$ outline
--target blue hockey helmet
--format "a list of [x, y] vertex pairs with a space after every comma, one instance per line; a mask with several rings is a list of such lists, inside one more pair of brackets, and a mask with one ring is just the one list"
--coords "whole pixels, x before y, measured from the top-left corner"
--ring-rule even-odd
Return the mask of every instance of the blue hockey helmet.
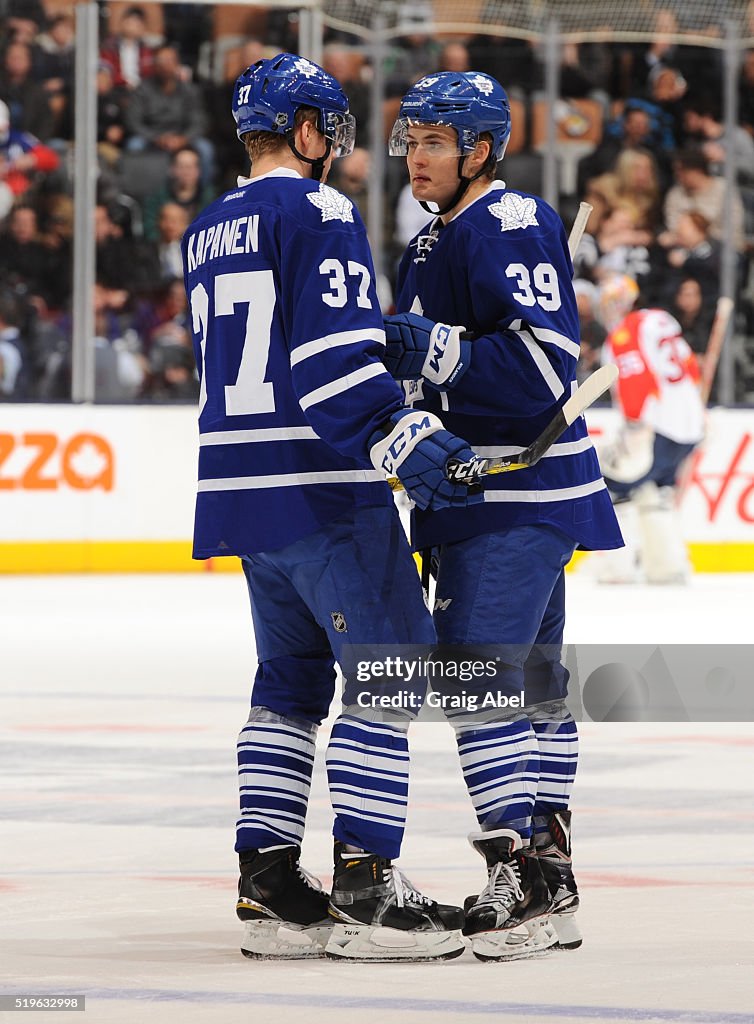
[[317, 127], [331, 142], [334, 156], [346, 156], [352, 152], [355, 138], [355, 120], [348, 110], [348, 99], [336, 79], [318, 65], [300, 56], [288, 53], [281, 53], [272, 58], [259, 61], [245, 70], [237, 79], [233, 93], [232, 108], [239, 139], [247, 132], [263, 131], [292, 136], [296, 111], [301, 107], [315, 108], [319, 113]]
[[439, 72], [425, 77], [415, 83], [402, 99], [398, 116], [391, 134], [389, 149], [391, 155], [405, 156], [408, 152], [407, 139], [408, 129], [412, 126], [435, 125], [452, 127], [456, 130], [461, 156], [473, 152], [481, 134], [486, 132], [492, 136], [492, 154], [498, 162], [503, 157], [510, 134], [511, 124], [509, 101], [503, 88], [494, 78], [479, 72]]

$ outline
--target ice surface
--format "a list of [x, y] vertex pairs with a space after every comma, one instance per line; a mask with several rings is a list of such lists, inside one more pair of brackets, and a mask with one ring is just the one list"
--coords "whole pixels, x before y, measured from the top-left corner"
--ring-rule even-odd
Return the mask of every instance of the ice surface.
[[[205, 1022], [457, 1022], [490, 1019], [529, 1022], [754, 1022], [754, 727], [750, 724], [584, 724], [582, 762], [574, 800], [575, 863], [583, 897], [581, 950], [513, 964], [480, 964], [469, 954], [447, 964], [411, 966], [252, 962], [241, 957], [234, 908], [235, 734], [245, 718], [255, 657], [243, 578], [208, 574], [193, 576], [0, 577], [0, 993], [87, 994], [86, 1024], [145, 1021], [161, 1024]], [[601, 587], [577, 575], [570, 580], [568, 640], [576, 642], [739, 643], [750, 641], [753, 581], [747, 576], [696, 577], [689, 588]], [[448, 902], [460, 901], [482, 881], [482, 862], [464, 840], [474, 824], [448, 729], [427, 723], [412, 730], [414, 758], [409, 825], [401, 866], [424, 891]], [[316, 771], [303, 862], [327, 881], [331, 852], [329, 804], [320, 763]], [[60, 1015], [40, 1012], [34, 1021], [61, 1021]]]

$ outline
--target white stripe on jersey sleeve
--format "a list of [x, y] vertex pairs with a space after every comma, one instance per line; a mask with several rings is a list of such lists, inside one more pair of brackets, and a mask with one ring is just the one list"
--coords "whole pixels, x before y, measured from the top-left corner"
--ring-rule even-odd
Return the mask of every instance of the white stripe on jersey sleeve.
[[341, 471], [330, 471], [282, 474], [247, 477], [235, 477], [199, 480], [198, 491], [224, 491], [247, 490], [328, 483], [369, 483], [385, 481], [385, 475], [375, 470], [345, 470]]
[[[527, 323], [527, 327], [537, 340], [554, 345], [560, 348], [578, 360], [580, 353], [580, 346], [571, 339], [553, 330], [531, 325]], [[509, 329], [518, 332], [523, 328], [521, 319], [510, 322]]]
[[373, 362], [345, 376], [332, 381], [304, 395], [300, 400], [300, 406], [304, 411], [313, 405], [318, 404], [334, 396], [352, 388], [365, 381], [380, 375], [384, 375], [392, 381], [390, 375], [381, 363]]
[[564, 393], [565, 389], [543, 350], [533, 341], [526, 331], [514, 331], [524, 344], [555, 398], [559, 399]]
[[243, 430], [217, 431], [200, 434], [200, 446], [211, 446], [229, 444], [239, 444], [272, 441], [305, 440], [318, 439], [318, 434], [309, 426], [287, 426], [285, 427], [262, 428]]
[[291, 353], [290, 361], [291, 367], [312, 356], [332, 348], [357, 343], [363, 341], [375, 341], [385, 346], [385, 331], [375, 327], [374, 329], [346, 331], [327, 335], [300, 345]]

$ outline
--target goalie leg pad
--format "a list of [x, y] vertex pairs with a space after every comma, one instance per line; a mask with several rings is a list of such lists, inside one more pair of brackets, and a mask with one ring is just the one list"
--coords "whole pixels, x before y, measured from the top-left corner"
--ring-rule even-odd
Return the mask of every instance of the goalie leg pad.
[[686, 547], [682, 534], [680, 520], [674, 504], [675, 489], [670, 487], [659, 488], [653, 482], [647, 482], [636, 490], [636, 502], [639, 514], [639, 528], [643, 563], [647, 582], [654, 584], [684, 584], [688, 582], [690, 571]]
[[624, 547], [605, 551], [595, 552], [597, 582], [608, 584], [630, 584], [639, 582], [639, 563], [641, 547], [639, 525], [639, 515], [636, 503], [632, 500], [625, 500], [617, 503], [614, 508], [624, 541]]

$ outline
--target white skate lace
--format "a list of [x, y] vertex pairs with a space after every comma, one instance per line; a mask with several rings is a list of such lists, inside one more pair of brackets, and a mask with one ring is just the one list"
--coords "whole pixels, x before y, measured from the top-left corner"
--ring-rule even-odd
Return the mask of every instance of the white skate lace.
[[518, 901], [523, 900], [524, 896], [520, 883], [520, 877], [517, 865], [499, 862], [491, 869], [487, 885], [479, 897], [476, 905], [491, 904], [498, 902], [503, 904], [506, 908]]
[[299, 877], [312, 888], [318, 891], [322, 891], [323, 887], [322, 883], [317, 877], [310, 873], [298, 863], [296, 866]]
[[396, 902], [398, 907], [402, 908], [406, 902], [426, 906], [431, 905], [433, 901], [419, 892], [400, 871], [396, 865], [384, 869], [383, 881], [388, 884], [392, 883], [396, 896]]

